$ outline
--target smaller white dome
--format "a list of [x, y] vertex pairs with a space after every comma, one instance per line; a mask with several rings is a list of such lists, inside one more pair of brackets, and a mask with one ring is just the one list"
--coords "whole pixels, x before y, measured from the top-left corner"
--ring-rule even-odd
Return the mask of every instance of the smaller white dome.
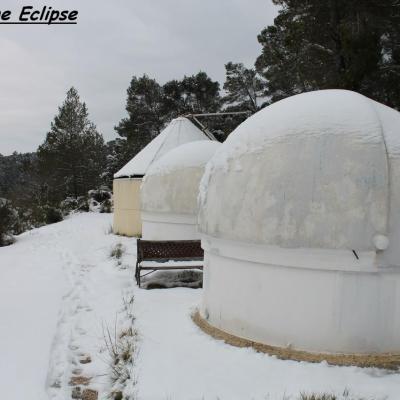
[[196, 125], [187, 118], [183, 117], [178, 117], [170, 122], [167, 127], [146, 146], [132, 159], [115, 174], [113, 178], [119, 178], [145, 175], [152, 164], [173, 149], [183, 144], [194, 141], [205, 140], [209, 140], [206, 134], [200, 130]]
[[197, 224], [199, 184], [204, 172], [206, 163], [211, 159], [220, 145], [219, 142], [209, 140], [192, 142], [182, 145], [172, 150], [151, 165], [144, 178], [141, 188], [141, 208], [143, 224], [143, 238], [153, 240], [194, 239], [198, 237]]

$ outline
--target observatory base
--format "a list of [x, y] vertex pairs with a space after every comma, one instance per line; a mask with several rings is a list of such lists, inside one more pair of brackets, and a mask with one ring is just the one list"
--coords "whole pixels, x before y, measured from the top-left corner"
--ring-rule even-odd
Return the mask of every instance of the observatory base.
[[356, 255], [350, 250], [287, 249], [235, 242], [204, 236], [201, 243], [205, 251], [204, 274], [204, 296], [200, 312], [202, 317], [212, 326], [234, 336], [280, 348], [287, 348], [315, 353], [331, 353], [362, 354], [400, 352], [400, 269], [378, 267], [375, 252], [365, 252]]
[[197, 221], [196, 217], [191, 215], [175, 214], [142, 212], [142, 236], [144, 240], [197, 240], [201, 238], [197, 228]]

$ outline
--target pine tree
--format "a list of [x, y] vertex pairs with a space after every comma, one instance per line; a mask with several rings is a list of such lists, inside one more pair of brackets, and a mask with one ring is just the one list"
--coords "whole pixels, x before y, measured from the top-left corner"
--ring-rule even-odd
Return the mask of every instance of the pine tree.
[[205, 72], [200, 72], [195, 75], [189, 76], [185, 76], [181, 82], [185, 111], [189, 113], [207, 113], [219, 111], [221, 104], [219, 92], [219, 84], [217, 81], [213, 81]]
[[213, 80], [204, 72], [199, 72], [198, 74], [190, 76], [186, 76], [181, 80], [171, 80], [163, 85], [163, 106], [162, 111], [168, 121], [178, 116], [187, 114], [215, 112], [219, 111], [221, 106], [221, 101], [219, 91], [219, 83]]
[[263, 93], [265, 89], [266, 83], [258, 74], [255, 69], [247, 68], [241, 63], [234, 63], [230, 62], [225, 65], [226, 73], [226, 80], [223, 87], [226, 92], [223, 100], [229, 109], [235, 109], [243, 111], [248, 110], [255, 114], [262, 106]]
[[355, 90], [393, 107], [400, 107], [399, 82], [400, 73], [399, 61], [400, 4], [391, 0], [372, 0], [368, 1], [348, 0], [330, 0], [323, 2], [316, 0], [273, 0], [281, 9], [273, 25], [263, 30], [258, 38], [263, 48], [262, 53], [256, 63], [257, 70], [269, 81], [267, 93], [273, 101], [295, 94], [311, 90], [330, 88], [339, 88]]
[[110, 163], [106, 176], [110, 179], [112, 169], [118, 167], [123, 160], [127, 160], [133, 157], [155, 137], [173, 119], [179, 116], [191, 113], [217, 112], [220, 108], [219, 83], [211, 80], [206, 73], [200, 72], [192, 76], [186, 76], [181, 80], [172, 80], [161, 86], [154, 80], [145, 75], [139, 78], [134, 76], [127, 91], [127, 98], [126, 109], [128, 116], [120, 121], [115, 129], [124, 141], [111, 143], [108, 151]]
[[129, 116], [121, 120], [115, 129], [119, 135], [127, 140], [128, 152], [134, 155], [138, 152], [157, 135], [159, 134], [165, 123], [165, 119], [161, 112], [163, 104], [162, 88], [155, 80], [150, 78], [146, 74], [137, 79], [134, 75], [127, 90], [127, 97], [126, 110]]
[[102, 176], [102, 183], [109, 188], [112, 188], [113, 177], [116, 172], [120, 169], [132, 158], [132, 154], [125, 138], [117, 138], [106, 143], [106, 165], [103, 171]]
[[14, 232], [14, 228], [18, 221], [18, 216], [16, 210], [12, 206], [11, 202], [9, 200], [0, 197], [0, 247], [11, 244], [13, 242], [12, 235]]
[[77, 90], [72, 87], [67, 93], [66, 99], [60, 108], [58, 114], [54, 120], [43, 144], [39, 147], [37, 152], [41, 176], [48, 188], [48, 197], [50, 202], [58, 202], [68, 196], [77, 197], [87, 195], [88, 190], [95, 188], [100, 184], [100, 176], [105, 164], [104, 142], [102, 136], [98, 133], [94, 124], [89, 120], [87, 106], [80, 100]]

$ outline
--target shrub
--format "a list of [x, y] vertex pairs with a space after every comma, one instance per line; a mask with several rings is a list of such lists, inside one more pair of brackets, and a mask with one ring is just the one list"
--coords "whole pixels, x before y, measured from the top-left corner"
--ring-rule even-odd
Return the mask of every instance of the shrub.
[[90, 211], [104, 213], [108, 213], [112, 212], [112, 192], [106, 188], [104, 187], [94, 190], [90, 190], [88, 193], [88, 199], [89, 207]]
[[90, 211], [89, 210], [89, 207], [88, 198], [84, 196], [79, 196], [77, 199], [77, 211], [86, 212]]
[[60, 202], [60, 208], [64, 215], [68, 215], [69, 214], [73, 211], [77, 210], [78, 206], [78, 202], [76, 198], [72, 197], [67, 197], [67, 198]]
[[101, 203], [100, 209], [100, 213], [111, 213], [112, 211], [113, 205], [111, 200], [110, 199], [106, 199], [103, 203]]
[[134, 296], [128, 294], [128, 298], [123, 298], [124, 308], [122, 311], [122, 315], [124, 322], [117, 327], [116, 323], [112, 331], [106, 326], [103, 327], [103, 331], [105, 344], [108, 354], [109, 371], [108, 375], [110, 380], [111, 386], [109, 394], [109, 398], [113, 400], [134, 400], [136, 397], [131, 390], [135, 385], [136, 381], [133, 373], [137, 351], [136, 345], [137, 343], [137, 333], [134, 327], [134, 317], [133, 312]]
[[45, 206], [44, 208], [43, 206], [44, 216], [44, 221], [46, 224], [50, 224], [59, 222], [63, 220], [63, 215], [61, 210], [57, 208], [50, 206]]
[[120, 243], [117, 243], [112, 249], [111, 248], [110, 257], [119, 260], [121, 259], [125, 251], [125, 247]]
[[72, 212], [77, 211], [84, 212], [88, 212], [89, 210], [88, 198], [84, 196], [79, 196], [78, 198], [72, 197], [68, 197], [60, 203], [60, 208], [64, 216], [68, 215]]
[[18, 222], [18, 214], [16, 210], [12, 206], [11, 202], [3, 198], [0, 198], [0, 246], [8, 245], [14, 242], [12, 234], [14, 233], [14, 228]]
[[107, 189], [103, 187], [102, 188], [94, 190], [91, 190], [88, 192], [89, 198], [94, 200], [98, 203], [101, 203], [107, 200], [110, 200], [112, 196], [111, 192]]

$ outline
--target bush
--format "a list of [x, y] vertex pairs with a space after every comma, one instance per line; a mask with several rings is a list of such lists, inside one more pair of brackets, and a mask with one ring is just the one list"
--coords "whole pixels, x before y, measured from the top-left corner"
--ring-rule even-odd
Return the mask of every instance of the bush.
[[110, 191], [107, 189], [103, 187], [95, 190], [91, 190], [88, 192], [89, 198], [94, 200], [98, 203], [102, 203], [107, 200], [111, 200], [112, 195]]
[[73, 211], [77, 210], [78, 206], [78, 202], [76, 198], [72, 197], [67, 197], [67, 198], [62, 201], [61, 200], [60, 206], [61, 212], [62, 210], [63, 215], [67, 215], [71, 213]]
[[57, 208], [49, 206], [45, 206], [44, 209], [44, 221], [46, 224], [50, 224], [59, 222], [63, 220], [63, 215], [61, 210]]
[[89, 201], [88, 199], [90, 211], [104, 213], [111, 213], [113, 208], [112, 199], [112, 192], [106, 188], [104, 187], [94, 190], [90, 190], [88, 193]]
[[89, 211], [89, 207], [88, 200], [85, 196], [79, 196], [78, 198], [72, 197], [68, 197], [60, 203], [60, 208], [64, 216], [68, 215], [72, 212], [77, 211], [83, 212], [87, 212]]
[[75, 210], [82, 212], [88, 212], [90, 211], [89, 206], [88, 198], [84, 196], [79, 196], [77, 199], [77, 209]]
[[121, 243], [117, 243], [111, 250], [110, 255], [111, 258], [114, 258], [118, 260], [122, 258], [122, 257], [125, 252], [125, 248]]
[[12, 236], [14, 232], [14, 228], [18, 222], [18, 214], [16, 210], [12, 206], [11, 202], [3, 198], [0, 198], [0, 246], [5, 246], [10, 244], [14, 242], [13, 236]]
[[105, 201], [101, 203], [100, 209], [100, 213], [111, 213], [112, 211], [113, 205], [111, 200], [110, 199], [106, 199]]

